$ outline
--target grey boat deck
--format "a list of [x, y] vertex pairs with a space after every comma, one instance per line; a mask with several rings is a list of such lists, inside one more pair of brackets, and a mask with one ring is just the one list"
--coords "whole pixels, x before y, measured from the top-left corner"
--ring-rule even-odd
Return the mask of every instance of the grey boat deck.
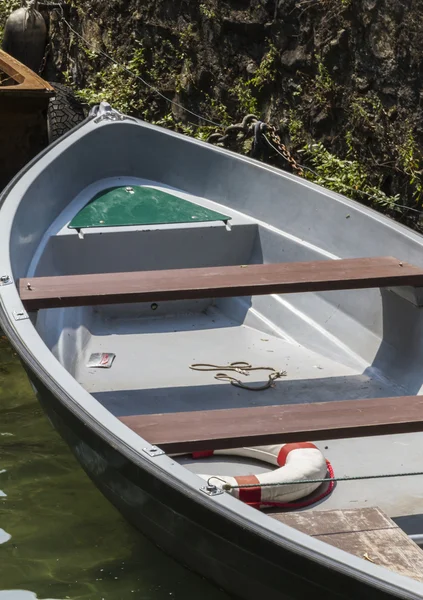
[[[76, 366], [75, 378], [106, 407], [118, 416], [162, 412], [172, 412], [255, 406], [370, 397], [399, 396], [404, 391], [371, 373], [363, 373], [358, 364], [355, 369], [318, 354], [296, 343], [237, 322], [227, 317], [212, 306], [205, 312], [148, 319], [113, 319], [113, 335], [108, 335], [112, 321], [102, 318], [99, 312], [93, 322], [89, 342]], [[278, 380], [276, 386], [261, 393], [253, 393], [214, 379], [215, 372], [200, 372], [191, 370], [189, 366], [194, 363], [206, 363], [223, 365], [242, 360], [257, 366], [268, 366], [288, 372], [286, 376]], [[112, 369], [87, 369], [86, 364], [90, 355], [96, 352], [108, 352], [117, 354]], [[247, 377], [234, 375], [249, 384], [267, 381], [267, 371], [254, 371]]]
[[[396, 364], [383, 342], [381, 291], [376, 289], [292, 294], [287, 301], [273, 295], [263, 297], [164, 301], [153, 307], [148, 301], [144, 303], [58, 308], [39, 311], [37, 325], [48, 345], [80, 384], [116, 417], [222, 409], [402, 396], [417, 392], [421, 378], [418, 374], [410, 384], [393, 369], [381, 368], [381, 362]], [[84, 191], [60, 216], [45, 239], [28, 275], [32, 277], [162, 269], [212, 267], [216, 265], [257, 264], [264, 262], [321, 260], [337, 257], [308, 243], [225, 207], [232, 220], [231, 232], [221, 224], [200, 224], [98, 229], [86, 230], [82, 239], [66, 225], [88, 197]], [[333, 465], [336, 476], [353, 476], [421, 470], [423, 433], [402, 435], [317, 442], [318, 446]], [[423, 476], [339, 483], [332, 494], [312, 509], [317, 510], [381, 507], [390, 517], [416, 516], [413, 526], [417, 532], [423, 531]], [[259, 393], [243, 390], [214, 379], [215, 372], [195, 372], [188, 367], [194, 363], [227, 364], [235, 361], [246, 361], [256, 366], [270, 366], [288, 372], [274, 387]], [[182, 456], [178, 460], [190, 471], [238, 475], [265, 472], [269, 467], [252, 461], [218, 457], [197, 461]], [[93, 369], [86, 366], [90, 355], [98, 352], [115, 353], [116, 358], [111, 369]], [[386, 318], [399, 312], [398, 304], [416, 310], [393, 292], [384, 292], [382, 299]], [[267, 381], [266, 371], [256, 371], [241, 380], [252, 384]], [[224, 210], [221, 206], [196, 197], [197, 202], [213, 209]]]
[[[210, 306], [204, 311], [173, 316], [112, 318], [109, 308], [97, 311], [91, 323], [91, 335], [75, 367], [75, 377], [98, 401], [116, 416], [263, 406], [269, 405], [403, 395], [402, 389], [360, 365], [348, 366], [310, 350], [293, 341], [257, 328], [260, 320], [246, 325], [229, 318], [216, 307]], [[317, 445], [331, 462], [336, 476], [356, 476], [421, 470], [423, 433], [319, 442]], [[391, 517], [423, 514], [423, 476], [405, 478], [343, 482], [337, 485], [333, 493], [313, 509], [318, 510], [379, 506]], [[240, 389], [214, 379], [214, 372], [199, 372], [190, 370], [189, 365], [196, 362], [225, 364], [242, 359], [256, 365], [267, 365], [287, 371], [287, 376], [278, 380], [275, 387], [259, 393]], [[180, 459], [192, 471], [216, 474], [251, 474], [269, 469], [255, 461], [215, 458], [205, 460]], [[96, 352], [114, 352], [116, 356], [112, 369], [90, 369], [86, 367], [89, 356]], [[256, 370], [248, 377], [239, 377], [249, 383], [266, 381], [266, 376]]]

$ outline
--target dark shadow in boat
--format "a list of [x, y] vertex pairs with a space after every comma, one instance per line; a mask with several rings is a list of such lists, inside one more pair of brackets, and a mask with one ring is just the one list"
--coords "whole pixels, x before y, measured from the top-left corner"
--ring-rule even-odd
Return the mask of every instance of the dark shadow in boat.
[[[282, 509], [277, 507], [273, 508], [269, 507], [262, 510], [271, 515], [289, 513], [295, 511], [296, 513], [299, 512], [314, 510], [320, 505], [325, 503], [325, 502], [330, 496], [326, 496], [320, 499], [318, 499], [323, 493], [327, 491], [330, 484], [328, 483], [322, 483], [313, 493], [297, 501], [299, 502], [297, 503], [294, 501], [291, 508]], [[303, 508], [299, 507], [298, 508], [298, 503], [309, 502], [311, 503], [306, 506], [302, 507]], [[335, 482], [331, 495], [336, 489], [337, 485]], [[329, 478], [329, 474], [327, 474], [327, 478]]]
[[[93, 396], [105, 407], [116, 416], [143, 414], [165, 413], [274, 405], [293, 404], [338, 400], [363, 399], [373, 397], [400, 396], [403, 392], [376, 379], [363, 375], [296, 380], [278, 380], [275, 387], [259, 392], [244, 390], [229, 384], [215, 384], [203, 386], [184, 386], [163, 388], [118, 390], [103, 392], [94, 392]], [[264, 379], [260, 382], [251, 382], [252, 385], [259, 385], [268, 381]]]
[[413, 515], [408, 515], [393, 517], [393, 521], [408, 535], [417, 534], [423, 534], [423, 514], [415, 514]]
[[408, 300], [389, 290], [381, 290], [382, 300], [383, 335], [381, 344], [370, 368], [366, 369], [365, 373], [382, 373], [385, 377], [399, 386], [403, 386], [403, 393], [409, 395], [418, 394], [423, 382], [423, 371], [421, 357], [421, 351], [423, 336], [423, 321], [418, 313], [423, 309], [414, 305]]
[[[182, 302], [159, 302], [146, 304], [143, 309], [138, 308], [143, 305], [126, 305], [127, 315], [127, 321], [122, 315], [122, 309], [121, 305], [113, 311], [113, 307], [108, 307], [104, 313], [102, 308], [98, 310], [103, 313], [100, 320], [93, 319], [89, 326], [90, 334], [97, 336], [110, 336], [110, 332], [114, 330], [113, 323], [114, 319], [113, 314], [117, 314], [118, 336], [140, 334], [173, 333], [194, 330], [204, 331], [225, 328], [238, 327], [243, 323], [252, 304], [251, 296], [220, 301], [213, 314], [214, 307], [211, 300], [201, 301], [183, 301], [186, 306], [185, 311]], [[178, 309], [173, 312], [167, 305], [178, 304]], [[205, 320], [199, 320], [202, 314]], [[146, 317], [144, 320], [138, 317]], [[232, 305], [228, 304], [232, 300]]]

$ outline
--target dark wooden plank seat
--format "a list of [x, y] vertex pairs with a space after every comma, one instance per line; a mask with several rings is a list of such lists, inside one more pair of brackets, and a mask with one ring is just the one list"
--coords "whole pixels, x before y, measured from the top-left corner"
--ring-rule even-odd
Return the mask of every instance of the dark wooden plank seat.
[[369, 258], [249, 265], [120, 273], [111, 273], [33, 278], [22, 278], [19, 283], [19, 290], [22, 301], [28, 310], [61, 307], [120, 303], [242, 296], [317, 291], [354, 289], [393, 286], [423, 286], [423, 269], [390, 257]]
[[353, 508], [329, 510], [311, 510], [295, 512], [268, 512], [268, 516], [288, 525], [313, 537], [343, 550], [360, 558], [368, 557], [377, 564], [405, 576], [411, 577], [422, 583], [423, 577], [423, 552], [411, 538], [386, 514], [378, 507], [368, 507], [366, 508]]
[[188, 452], [202, 450], [210, 450], [277, 443], [326, 440], [423, 431], [423, 396], [406, 396], [404, 397], [376, 398], [307, 404], [257, 407], [252, 408], [230, 409], [129, 416], [119, 417], [122, 422], [149, 442], [158, 446], [169, 453]]

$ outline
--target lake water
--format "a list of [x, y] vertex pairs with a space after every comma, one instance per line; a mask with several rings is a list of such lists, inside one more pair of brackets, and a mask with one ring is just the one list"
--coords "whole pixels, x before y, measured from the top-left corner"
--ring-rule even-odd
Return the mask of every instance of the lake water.
[[102, 496], [87, 477], [45, 417], [37, 402], [18, 360], [5, 338], [0, 337], [0, 600], [68, 599], [75, 600], [131, 600], [138, 598], [145, 600], [183, 599], [228, 600], [228, 596], [209, 583], [187, 570], [164, 554], [125, 522], [119, 514]]

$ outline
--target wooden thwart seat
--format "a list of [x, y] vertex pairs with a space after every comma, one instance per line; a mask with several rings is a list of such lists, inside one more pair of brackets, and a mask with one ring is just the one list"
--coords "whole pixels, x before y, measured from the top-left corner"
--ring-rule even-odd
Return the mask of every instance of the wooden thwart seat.
[[134, 272], [62, 276], [21, 279], [19, 283], [20, 296], [27, 310], [35, 310], [49, 308], [106, 304], [242, 296], [353, 289], [394, 286], [423, 286], [423, 269], [390, 257], [380, 257], [304, 262], [248, 265]]
[[372, 561], [377, 564], [405, 576], [414, 578], [418, 581], [423, 581], [423, 552], [391, 518], [378, 507], [335, 510], [288, 512], [284, 511], [268, 513], [269, 517], [273, 518], [309, 535], [357, 556]]
[[277, 443], [326, 440], [423, 431], [423, 396], [405, 396], [403, 397], [379, 398], [305, 404], [201, 411], [127, 416], [119, 417], [122, 422], [149, 442], [160, 447], [168, 453], [188, 452], [200, 450], [210, 450]]

